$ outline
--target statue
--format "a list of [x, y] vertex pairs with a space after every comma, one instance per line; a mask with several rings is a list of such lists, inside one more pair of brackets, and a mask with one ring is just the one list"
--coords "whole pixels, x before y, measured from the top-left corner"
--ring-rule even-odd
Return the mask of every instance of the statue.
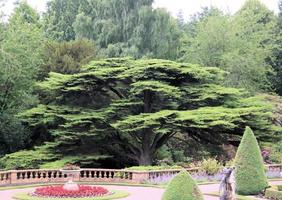
[[234, 177], [235, 172], [234, 168], [225, 168], [223, 171], [224, 176], [221, 181], [219, 190], [220, 194], [220, 200], [236, 200], [235, 189], [235, 175]]

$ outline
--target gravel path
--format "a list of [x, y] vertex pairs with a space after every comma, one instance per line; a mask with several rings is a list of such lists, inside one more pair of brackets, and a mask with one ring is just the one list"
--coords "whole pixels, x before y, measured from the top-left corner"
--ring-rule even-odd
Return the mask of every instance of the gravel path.
[[[122, 199], [123, 200], [161, 200], [161, 197], [164, 191], [165, 190], [160, 188], [146, 187], [140, 187], [120, 186], [114, 186], [104, 185], [101, 187], [104, 187], [110, 190], [121, 190], [126, 191], [130, 193], [130, 196], [127, 197]], [[28, 188], [26, 189], [22, 189], [4, 190], [0, 191], [0, 199], [3, 200], [13, 200], [12, 196], [18, 193], [25, 192], [30, 192], [34, 190], [34, 188]], [[208, 193], [217, 192], [219, 187], [219, 184], [210, 184], [208, 185], [201, 185], [199, 186], [202, 192], [204, 193]], [[209, 196], [205, 195], [205, 200], [218, 200], [218, 197]], [[272, 184], [270, 185], [282, 185], [282, 181], [274, 181], [270, 183]]]

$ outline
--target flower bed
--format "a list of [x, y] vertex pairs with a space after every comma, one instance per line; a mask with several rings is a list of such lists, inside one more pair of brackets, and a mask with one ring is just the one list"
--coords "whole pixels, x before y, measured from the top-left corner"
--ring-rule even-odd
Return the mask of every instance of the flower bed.
[[34, 196], [30, 196], [30, 194], [26, 193], [18, 193], [13, 196], [13, 199], [22, 200], [47, 200], [45, 199], [52, 200], [112, 200], [117, 199], [124, 198], [130, 195], [128, 194], [130, 193], [123, 191], [115, 190], [111, 190], [109, 194], [109, 195], [100, 196], [92, 197], [88, 197], [74, 198], [76, 197], [59, 198], [53, 197], [52, 199], [50, 196], [50, 198]]
[[81, 185], [80, 187], [79, 185], [79, 190], [75, 191], [69, 191], [64, 189], [63, 186], [50, 186], [38, 188], [30, 195], [34, 196], [51, 198], [73, 198], [90, 197], [103, 196], [109, 194], [109, 191], [106, 189], [102, 187], [86, 186]]

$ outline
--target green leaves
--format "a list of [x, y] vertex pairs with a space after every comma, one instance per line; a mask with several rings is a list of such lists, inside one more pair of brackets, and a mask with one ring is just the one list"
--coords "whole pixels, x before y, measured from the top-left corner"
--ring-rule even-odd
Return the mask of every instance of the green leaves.
[[143, 95], [144, 91], [149, 91], [155, 93], [159, 95], [167, 96], [169, 98], [176, 99], [181, 97], [181, 93], [179, 89], [179, 88], [157, 81], [141, 81], [131, 84], [132, 88], [130, 91], [131, 95]]
[[0, 115], [1, 122], [0, 137], [0, 156], [7, 153], [13, 152], [21, 148], [23, 148], [28, 141], [29, 134], [19, 121], [15, 116], [19, 112], [28, 107], [33, 106], [37, 103], [37, 99], [33, 93], [34, 85], [37, 75], [39, 67], [42, 63], [42, 52], [44, 39], [41, 27], [38, 13], [27, 4], [24, 2], [18, 4], [9, 19], [7, 23], [1, 25], [0, 33], [1, 37], [0, 44]]
[[271, 51], [276, 45], [274, 40], [275, 20], [275, 15], [265, 6], [259, 0], [248, 0], [244, 5], [235, 15], [226, 15], [216, 8], [211, 8], [200, 13], [198, 18], [187, 24], [187, 31], [192, 32], [188, 35], [182, 48], [183, 55], [181, 61], [200, 64], [205, 66], [218, 67], [228, 72], [225, 79], [225, 85], [238, 88], [244, 88], [252, 92], [261, 91], [271, 91], [273, 80], [270, 79], [273, 74], [273, 70], [269, 64], [271, 59]]
[[130, 158], [142, 165], [150, 165], [156, 152], [176, 134], [182, 134], [199, 142], [205, 142], [211, 144], [222, 144], [230, 140], [239, 141], [241, 130], [247, 124], [257, 129], [259, 139], [268, 140], [280, 130], [271, 125], [271, 115], [272, 107], [260, 97], [253, 97], [247, 98], [248, 93], [244, 90], [224, 87], [220, 83], [225, 72], [217, 68], [201, 66], [156, 59], [145, 59], [135, 60], [128, 58], [114, 58], [94, 61], [83, 67], [81, 72], [69, 75], [64, 75], [56, 73], [50, 73], [50, 77], [44, 81], [37, 84], [42, 96], [46, 96], [42, 105], [24, 112], [20, 116], [23, 122], [29, 125], [35, 132], [39, 129], [43, 129], [50, 137], [48, 145], [52, 145], [47, 150], [56, 157], [81, 155], [82, 152], [93, 153], [97, 156], [111, 151], [113, 155]]

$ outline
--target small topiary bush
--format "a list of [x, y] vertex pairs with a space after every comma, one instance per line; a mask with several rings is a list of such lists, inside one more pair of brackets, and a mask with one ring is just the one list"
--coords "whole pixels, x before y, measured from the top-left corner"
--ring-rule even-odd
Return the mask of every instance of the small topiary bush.
[[172, 179], [168, 185], [166, 190], [163, 195], [162, 200], [203, 200], [203, 196], [196, 183], [187, 171], [182, 171]]
[[254, 134], [252, 130], [247, 126], [245, 131], [237, 152], [235, 159], [235, 165], [236, 169], [235, 173], [236, 185], [236, 189], [238, 194], [247, 195], [258, 194], [265, 189], [268, 185], [263, 160], [258, 143]]

